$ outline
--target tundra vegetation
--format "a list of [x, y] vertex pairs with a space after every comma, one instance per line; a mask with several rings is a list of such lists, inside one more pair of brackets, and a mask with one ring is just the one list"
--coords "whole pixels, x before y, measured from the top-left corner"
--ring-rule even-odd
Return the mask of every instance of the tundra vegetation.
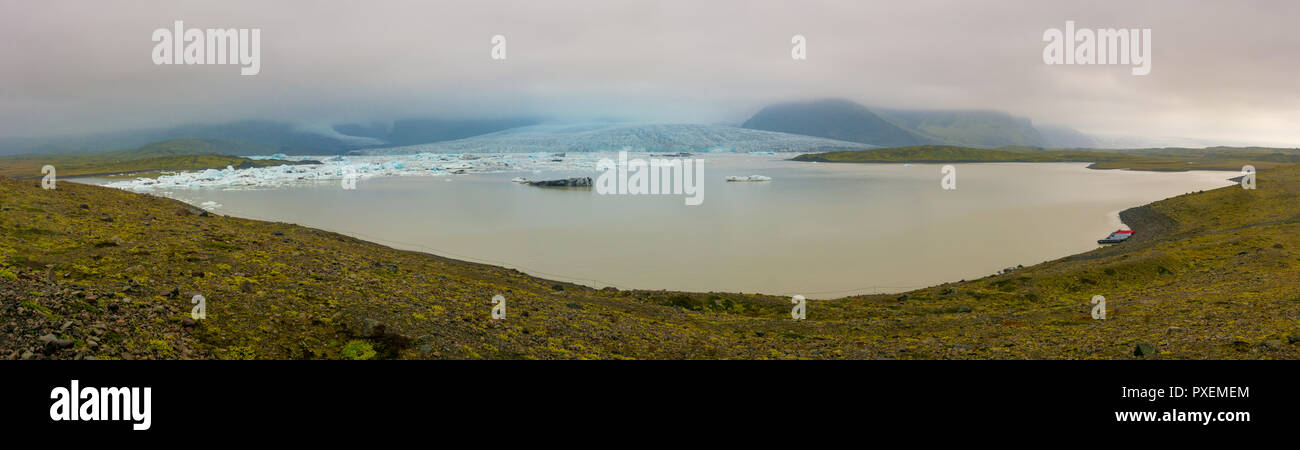
[[[400, 250], [308, 227], [216, 215], [170, 199], [71, 182], [43, 191], [38, 181], [0, 178], [0, 359], [241, 359], [264, 358], [384, 359], [399, 358], [570, 359], [676, 358], [815, 359], [1296, 359], [1300, 351], [1300, 165], [1278, 166], [1259, 173], [1258, 190], [1235, 186], [1187, 194], [1124, 211], [1121, 218], [1139, 231], [1130, 241], [1041, 264], [907, 292], [807, 302], [806, 320], [792, 321], [790, 298], [762, 294], [599, 289], [546, 280], [509, 269]], [[510, 313], [507, 319], [491, 320], [492, 296], [508, 298]], [[1090, 299], [1097, 294], [1106, 297], [1106, 320], [1092, 320]], [[206, 319], [191, 319], [193, 296], [205, 296]]]
[[1252, 165], [1259, 169], [1266, 169], [1300, 162], [1300, 149], [1248, 147], [1214, 147], [1202, 149], [1166, 148], [1116, 150], [1081, 149], [1046, 149], [1035, 147], [1003, 147], [987, 149], [941, 145], [922, 145], [880, 149], [828, 152], [798, 155], [792, 160], [816, 162], [873, 163], [986, 163], [1009, 162], [1091, 162], [1090, 169], [1123, 169], [1153, 171], [1219, 170], [1240, 171], [1244, 165]]

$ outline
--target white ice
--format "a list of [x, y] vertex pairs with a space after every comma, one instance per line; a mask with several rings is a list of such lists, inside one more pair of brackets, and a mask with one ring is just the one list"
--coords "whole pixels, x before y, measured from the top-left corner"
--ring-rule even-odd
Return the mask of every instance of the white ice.
[[[580, 172], [597, 173], [596, 164], [602, 158], [617, 159], [615, 152], [535, 152], [531, 153], [428, 153], [389, 155], [345, 156], [295, 156], [273, 155], [280, 159], [294, 161], [318, 161], [320, 164], [288, 165], [242, 169], [227, 168], [190, 172], [167, 173], [156, 178], [138, 178], [133, 180], [109, 182], [105, 186], [135, 191], [167, 192], [177, 190], [214, 188], [228, 190], [263, 189], [342, 180], [346, 174], [354, 174], [358, 180], [379, 177], [414, 176], [450, 177], [457, 175], [480, 173], [511, 173]], [[710, 158], [726, 157], [745, 158], [781, 158], [770, 156], [700, 154], [695, 157]], [[651, 153], [633, 152], [632, 157], [649, 158]]]

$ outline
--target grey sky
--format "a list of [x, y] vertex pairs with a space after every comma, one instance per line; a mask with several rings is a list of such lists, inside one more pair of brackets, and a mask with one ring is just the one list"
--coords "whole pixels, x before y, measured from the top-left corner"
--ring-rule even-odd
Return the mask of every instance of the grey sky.
[[[366, 1], [0, 1], [0, 137], [62, 134], [256, 118], [288, 120], [307, 124], [423, 116], [499, 116], [529, 114], [573, 118], [610, 117], [669, 122], [738, 123], [771, 101], [843, 96], [875, 107], [995, 109], [1096, 134], [1194, 138], [1226, 143], [1300, 146], [1300, 32], [1300, 2], [1290, 1], [798, 1]], [[262, 74], [241, 77], [236, 66], [154, 66], [150, 34], [178, 19], [198, 28], [261, 28]], [[1043, 30], [1063, 27], [1067, 19], [1084, 28], [1152, 28], [1154, 56], [1150, 76], [1131, 76], [1128, 66], [1049, 66], [1042, 63]], [[508, 37], [508, 60], [490, 60], [490, 38], [497, 33]], [[808, 37], [808, 60], [790, 60], [790, 38], [797, 33]]]

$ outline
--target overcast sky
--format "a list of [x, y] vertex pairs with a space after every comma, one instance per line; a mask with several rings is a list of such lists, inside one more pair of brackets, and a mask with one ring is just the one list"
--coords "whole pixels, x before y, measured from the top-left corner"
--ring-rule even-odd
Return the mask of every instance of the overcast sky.
[[[844, 97], [875, 107], [994, 109], [1095, 134], [1198, 138], [1217, 142], [1300, 146], [1300, 1], [844, 1], [464, 1], [0, 1], [0, 137], [65, 134], [256, 118], [289, 120], [307, 125], [413, 117], [489, 117], [525, 114], [574, 119], [601, 117], [670, 122], [738, 123], [771, 101]], [[153, 29], [171, 27], [174, 19], [198, 28], [261, 28], [262, 38], [261, 74], [241, 77], [236, 66], [154, 65], [151, 59]], [[1042, 61], [1044, 30], [1063, 27], [1068, 19], [1081, 28], [1151, 28], [1153, 56], [1151, 75], [1134, 77], [1127, 66], [1048, 66]], [[807, 36], [808, 60], [792, 61], [790, 40], [795, 33]], [[507, 61], [492, 61], [490, 38], [498, 33], [507, 37]]]

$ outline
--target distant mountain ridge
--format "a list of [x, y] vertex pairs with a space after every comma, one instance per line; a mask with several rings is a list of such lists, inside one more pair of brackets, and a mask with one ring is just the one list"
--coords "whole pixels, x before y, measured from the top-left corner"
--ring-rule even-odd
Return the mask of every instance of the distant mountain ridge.
[[298, 155], [340, 154], [359, 149], [416, 144], [458, 139], [538, 123], [536, 118], [509, 118], [505, 119], [406, 119], [387, 124], [352, 124], [308, 126], [286, 122], [263, 120], [247, 120], [214, 125], [195, 124], [164, 128], [41, 138], [0, 138], [0, 155], [29, 154], [69, 154], [133, 149], [153, 143], [181, 139], [222, 142], [224, 154], [247, 155], [280, 153]]
[[400, 154], [405, 153], [546, 152], [570, 152], [615, 151], [625, 147], [638, 151], [651, 151], [696, 152], [700, 151], [771, 152], [815, 152], [839, 150], [854, 150], [875, 147], [860, 143], [794, 134], [741, 128], [732, 126], [691, 124], [587, 123], [583, 124], [549, 124], [515, 128], [464, 139], [403, 147], [372, 150], [368, 153]]
[[908, 110], [874, 109], [844, 99], [824, 99], [814, 101], [781, 103], [765, 107], [741, 125], [745, 128], [783, 132], [851, 141], [886, 147], [896, 147], [916, 145], [952, 145], [983, 148], [1011, 146], [1072, 148], [1089, 148], [1097, 146], [1097, 142], [1084, 134], [1067, 127], [1036, 127], [1029, 119], [1013, 116], [1004, 112], [983, 110]]
[[305, 163], [269, 159], [255, 160], [231, 155], [235, 152], [249, 149], [245, 144], [188, 139], [179, 139], [154, 143], [135, 149], [96, 152], [8, 156], [0, 157], [0, 176], [19, 178], [41, 178], [44, 165], [56, 166], [59, 177], [78, 176], [93, 176], [144, 172], [216, 169], [228, 167], [243, 168]]
[[887, 121], [864, 106], [845, 100], [822, 100], [811, 102], [787, 103], [768, 106], [743, 123], [742, 128], [798, 134], [888, 147], [914, 145], [923, 143], [918, 136]]

